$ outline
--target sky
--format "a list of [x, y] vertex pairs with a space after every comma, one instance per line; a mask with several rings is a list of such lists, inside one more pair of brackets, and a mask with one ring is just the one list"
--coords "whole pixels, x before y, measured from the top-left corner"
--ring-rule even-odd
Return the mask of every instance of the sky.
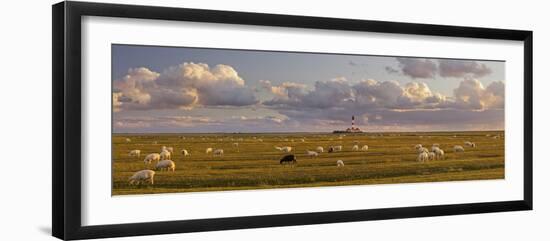
[[493, 60], [438, 59], [426, 57], [352, 55], [328, 53], [310, 53], [150, 46], [116, 45], [112, 46], [113, 120], [113, 132], [118, 133], [200, 133], [269, 132], [329, 132], [350, 127], [351, 116], [355, 116], [355, 125], [366, 131], [441, 131], [500, 130], [504, 129], [505, 62]]

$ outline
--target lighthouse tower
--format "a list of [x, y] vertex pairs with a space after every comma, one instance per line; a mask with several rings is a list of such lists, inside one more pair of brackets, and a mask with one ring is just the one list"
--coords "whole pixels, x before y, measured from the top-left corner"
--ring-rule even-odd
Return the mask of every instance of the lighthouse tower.
[[351, 129], [354, 130], [355, 130], [354, 121], [355, 117], [354, 119], [354, 116], [352, 116]]

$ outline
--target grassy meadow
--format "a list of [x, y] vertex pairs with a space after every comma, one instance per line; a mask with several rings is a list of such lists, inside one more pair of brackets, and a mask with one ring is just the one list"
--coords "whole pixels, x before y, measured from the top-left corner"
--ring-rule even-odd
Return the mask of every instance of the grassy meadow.
[[[112, 195], [118, 195], [182, 192], [215, 191], [253, 189], [378, 184], [496, 179], [504, 179], [504, 131], [482, 131], [478, 132], [376, 133], [341, 134], [321, 133], [194, 134], [113, 134], [113, 158]], [[134, 172], [145, 169], [154, 169], [155, 163], [146, 164], [142, 161], [148, 153], [159, 153], [162, 146], [173, 147], [172, 159], [176, 164], [176, 171], [156, 171], [154, 185], [130, 186], [127, 180]], [[416, 162], [417, 155], [413, 145], [420, 144], [429, 149], [433, 143], [438, 143], [445, 152], [445, 159], [425, 162]], [[286, 154], [274, 148], [276, 146], [291, 146], [297, 159], [297, 165], [280, 165], [279, 160]], [[306, 156], [306, 150], [314, 151], [317, 146], [321, 146], [326, 150], [314, 159]], [[224, 149], [224, 154], [221, 158], [205, 153], [205, 148]], [[343, 145], [342, 152], [330, 153], [326, 152], [331, 145]], [[369, 146], [368, 151], [352, 151], [352, 146], [357, 144], [361, 148], [364, 144]], [[141, 157], [131, 157], [127, 154], [134, 149], [141, 149]], [[453, 145], [462, 145], [466, 150], [462, 153], [454, 153]], [[471, 148], [464, 145], [465, 140], [476, 143], [477, 147]], [[184, 157], [181, 153], [182, 148], [188, 150], [191, 156]], [[336, 160], [343, 160], [345, 167], [337, 167]], [[238, 142], [238, 148], [232, 144]]]

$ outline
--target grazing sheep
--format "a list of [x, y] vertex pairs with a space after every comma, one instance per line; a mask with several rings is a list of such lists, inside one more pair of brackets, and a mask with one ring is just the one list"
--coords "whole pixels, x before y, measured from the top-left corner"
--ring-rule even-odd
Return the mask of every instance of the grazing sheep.
[[161, 148], [161, 152], [167, 150], [167, 147], [166, 146], [162, 146]]
[[464, 152], [464, 148], [463, 147], [459, 145], [455, 145], [453, 149], [454, 149], [454, 152]]
[[444, 159], [444, 151], [441, 149], [437, 149], [436, 151], [435, 149], [436, 158], [437, 160], [441, 160]]
[[165, 150], [161, 152], [160, 155], [160, 159], [163, 160], [170, 160], [171, 158], [171, 152], [167, 151], [169, 150]]
[[239, 143], [233, 143], [233, 145], [232, 143], [233, 147], [238, 148], [239, 147]]
[[418, 155], [417, 160], [419, 162], [423, 162], [427, 161], [429, 157], [427, 152], [422, 152]]
[[130, 144], [131, 140], [130, 138], [126, 138], [125, 140], [128, 144], [129, 142]]
[[168, 147], [165, 149], [171, 153], [174, 153], [174, 148], [172, 147]]
[[344, 162], [341, 160], [337, 160], [336, 165], [337, 163], [337, 167], [344, 167]]
[[320, 146], [319, 145], [316, 149], [317, 152], [319, 153], [323, 153], [324, 152], [324, 148]]
[[149, 181], [152, 186], [154, 183], [154, 179], [155, 171], [149, 170], [142, 170], [137, 172], [136, 172], [128, 179], [130, 185], [134, 185], [135, 184], [140, 185], [144, 182]]
[[139, 158], [140, 156], [141, 151], [136, 149], [137, 150], [131, 150], [128, 155], [134, 157], [134, 156]]
[[417, 150], [423, 147], [421, 144], [417, 144], [413, 147]]
[[429, 152], [428, 155], [428, 160], [435, 160], [436, 156], [435, 152]]
[[284, 156], [280, 161], [281, 166], [283, 164], [296, 164], [297, 162], [297, 161], [294, 155], [288, 155]]
[[288, 153], [292, 151], [292, 147], [288, 146], [282, 147], [278, 147], [276, 146], [275, 148], [280, 151], [282, 151]]
[[159, 143], [157, 141], [153, 141], [153, 142], [151, 143], [155, 145]]
[[161, 160], [160, 154], [156, 153], [152, 153], [150, 154], [149, 154], [145, 157], [144, 162], [149, 164], [153, 161], [157, 161], [157, 162]]
[[357, 145], [355, 145], [352, 147], [352, 151], [358, 151], [359, 150], [359, 146]]
[[438, 145], [437, 146], [433, 145], [432, 144], [431, 151], [434, 152], [439, 149], [440, 149]]
[[306, 154], [310, 157], [313, 158], [318, 156], [318, 153], [314, 151], [312, 151], [306, 150]]
[[213, 148], [209, 148], [211, 147], [207, 148], [206, 149], [205, 153], [208, 154], [212, 152], [213, 150]]
[[186, 149], [182, 149], [181, 152], [182, 155], [185, 156], [189, 156], [190, 155], [188, 151]]
[[175, 171], [175, 163], [171, 160], [162, 160], [157, 163], [155, 168], [157, 170], [164, 171], [162, 170], [171, 171]]
[[299, 140], [301, 140], [301, 142], [305, 142], [305, 139], [303, 138]]
[[466, 141], [465, 144], [465, 146], [473, 148], [477, 147], [476, 146], [476, 144], [472, 142]]
[[363, 151], [368, 151], [369, 148], [368, 145], [363, 145], [361, 149]]
[[340, 144], [339, 146], [333, 146], [329, 147], [329, 148], [328, 152], [330, 153], [340, 151], [342, 151], [342, 147], [343, 148]]
[[213, 155], [216, 156], [223, 156], [224, 152], [224, 150], [222, 149], [217, 149], [213, 151]]

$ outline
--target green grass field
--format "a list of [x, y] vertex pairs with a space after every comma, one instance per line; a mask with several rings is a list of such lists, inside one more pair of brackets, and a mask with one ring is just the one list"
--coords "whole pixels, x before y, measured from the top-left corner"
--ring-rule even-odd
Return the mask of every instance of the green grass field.
[[[496, 179], [504, 179], [504, 139], [502, 130], [489, 132], [444, 132], [422, 133], [367, 133], [342, 135], [329, 133], [241, 134], [117, 134], [113, 136], [113, 184], [112, 195], [234, 190], [276, 188], [305, 187], [425, 182]], [[157, 171], [154, 185], [130, 186], [127, 180], [134, 172], [145, 169], [154, 169], [155, 163], [145, 164], [142, 159], [149, 153], [159, 153], [162, 146], [170, 146], [174, 148], [172, 158], [176, 165], [176, 172]], [[417, 155], [413, 145], [420, 144], [428, 148], [434, 143], [438, 143], [445, 152], [445, 160], [435, 160], [422, 163], [416, 161]], [[280, 165], [278, 160], [286, 154], [275, 149], [274, 146], [291, 146], [297, 158], [297, 165]], [[326, 151], [315, 158], [311, 158], [306, 155], [306, 149], [313, 150], [318, 146], [324, 147]], [[224, 157], [215, 157], [204, 152], [207, 147], [224, 149]], [[343, 145], [343, 152], [326, 153], [330, 145]], [[369, 145], [369, 151], [351, 151], [356, 142], [358, 146]], [[141, 150], [141, 158], [127, 156], [129, 151], [135, 149]], [[454, 153], [452, 149], [454, 145], [462, 145], [466, 150], [462, 153]], [[475, 142], [477, 147], [472, 149], [463, 145], [465, 141]], [[344, 160], [345, 167], [336, 167], [336, 160]], [[184, 157], [181, 153], [182, 148], [190, 151], [190, 156]], [[232, 143], [239, 143], [239, 148], [234, 147]]]

